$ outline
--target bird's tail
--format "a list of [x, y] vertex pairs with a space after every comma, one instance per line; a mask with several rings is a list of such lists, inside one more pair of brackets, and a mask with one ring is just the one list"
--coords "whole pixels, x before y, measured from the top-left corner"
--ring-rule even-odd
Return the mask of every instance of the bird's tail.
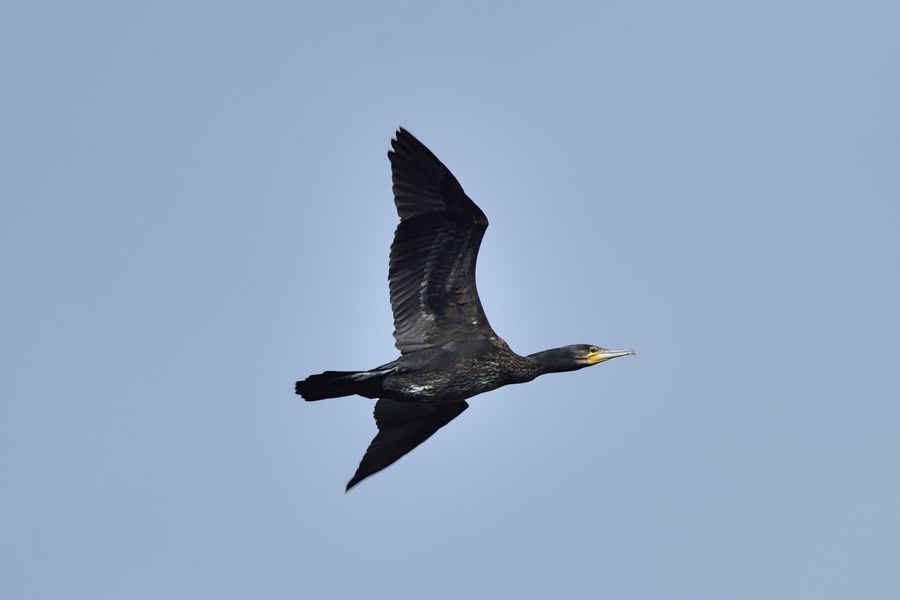
[[353, 371], [327, 371], [320, 374], [310, 376], [304, 380], [296, 382], [295, 387], [296, 394], [301, 395], [305, 400], [310, 401], [347, 396], [360, 393], [354, 388], [358, 387], [356, 379], [361, 373]]

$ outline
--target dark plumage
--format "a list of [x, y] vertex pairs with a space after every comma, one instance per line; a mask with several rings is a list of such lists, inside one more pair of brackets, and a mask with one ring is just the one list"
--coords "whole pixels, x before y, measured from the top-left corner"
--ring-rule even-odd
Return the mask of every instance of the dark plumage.
[[512, 352], [504, 340], [493, 331], [480, 304], [475, 281], [477, 254], [489, 220], [466, 194], [454, 176], [423, 144], [401, 127], [397, 133], [388, 154], [391, 163], [394, 199], [400, 219], [391, 248], [389, 267], [390, 298], [393, 312], [395, 344], [402, 354], [397, 360], [367, 371], [327, 371], [296, 383], [296, 392], [309, 401], [357, 394], [378, 399], [374, 413], [379, 432], [371, 443], [347, 489], [373, 473], [387, 467], [468, 408], [465, 399], [505, 385], [530, 381], [541, 374], [574, 370], [633, 352], [629, 350], [612, 351], [589, 345], [573, 345], [524, 356]]

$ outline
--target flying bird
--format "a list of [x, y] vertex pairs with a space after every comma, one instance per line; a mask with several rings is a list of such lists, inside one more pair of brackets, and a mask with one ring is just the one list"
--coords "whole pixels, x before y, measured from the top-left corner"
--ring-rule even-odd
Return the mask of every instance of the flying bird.
[[403, 128], [398, 129], [387, 154], [391, 164], [394, 201], [400, 219], [390, 251], [388, 280], [394, 324], [394, 339], [400, 358], [366, 371], [326, 371], [296, 382], [295, 391], [308, 401], [356, 395], [377, 399], [373, 413], [378, 430], [346, 490], [398, 460], [468, 408], [467, 398], [510, 384], [528, 382], [543, 374], [572, 371], [634, 353], [632, 349], [610, 350], [591, 344], [571, 345], [523, 356], [517, 354], [492, 330], [478, 297], [475, 278], [477, 254], [489, 221], [479, 207], [466, 195], [458, 181], [428, 148]]

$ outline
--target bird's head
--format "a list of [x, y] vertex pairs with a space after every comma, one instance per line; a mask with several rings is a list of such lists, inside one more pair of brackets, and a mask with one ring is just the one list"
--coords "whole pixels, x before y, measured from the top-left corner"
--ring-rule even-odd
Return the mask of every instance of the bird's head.
[[616, 357], [636, 354], [632, 349], [610, 350], [595, 345], [577, 344], [549, 350], [530, 355], [528, 356], [543, 366], [547, 372], [561, 372], [575, 370], [601, 363]]

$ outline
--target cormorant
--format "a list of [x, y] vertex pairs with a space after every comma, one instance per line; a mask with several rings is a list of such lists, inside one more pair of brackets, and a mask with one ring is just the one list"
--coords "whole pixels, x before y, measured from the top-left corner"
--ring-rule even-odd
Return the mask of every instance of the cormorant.
[[389, 268], [390, 299], [393, 311], [395, 345], [402, 354], [398, 359], [367, 371], [326, 371], [296, 383], [295, 391], [308, 401], [355, 395], [378, 399], [373, 412], [378, 431], [346, 489], [395, 462], [468, 408], [467, 398], [510, 384], [527, 382], [546, 373], [571, 371], [634, 353], [631, 349], [609, 350], [593, 345], [571, 345], [520, 357], [491, 329], [478, 297], [475, 279], [477, 254], [489, 220], [463, 190], [457, 180], [429, 149], [403, 128], [398, 129], [388, 155], [391, 164], [394, 200], [400, 219], [390, 251]]

